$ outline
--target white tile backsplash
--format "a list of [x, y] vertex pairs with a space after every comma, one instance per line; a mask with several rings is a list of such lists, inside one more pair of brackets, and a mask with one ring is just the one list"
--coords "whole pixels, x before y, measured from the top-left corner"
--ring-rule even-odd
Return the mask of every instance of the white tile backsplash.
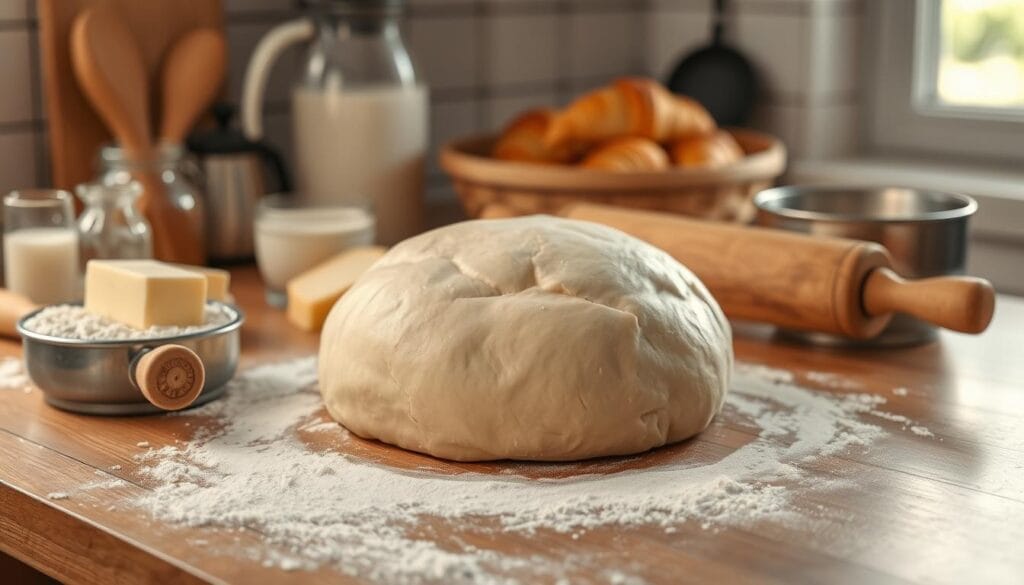
[[[683, 54], [710, 40], [710, 0], [407, 0], [409, 16], [402, 27], [408, 44], [431, 90], [432, 153], [429, 165], [433, 197], [451, 197], [436, 162], [436, 146], [460, 135], [497, 130], [519, 111], [538, 106], [559, 106], [618, 75], [647, 73], [662, 80]], [[755, 124], [787, 140], [794, 154], [831, 152], [851, 148], [855, 141], [858, 36], [859, 10], [847, 9], [859, 0], [737, 0], [730, 3], [727, 32], [760, 68], [767, 87]], [[0, 94], [0, 191], [48, 182], [46, 135], [37, 122], [44, 117], [37, 59], [31, 59], [29, 49], [37, 42], [34, 1], [0, 0], [0, 76], [6, 90]], [[224, 0], [230, 56], [226, 95], [237, 103], [250, 54], [261, 37], [275, 24], [300, 16], [296, 0]], [[290, 50], [273, 69], [266, 97], [270, 107], [264, 118], [268, 141], [289, 157], [291, 136], [287, 98], [293, 82], [301, 72], [304, 48]]]
[[502, 14], [486, 20], [483, 37], [484, 47], [482, 53], [487, 58], [482, 69], [484, 83], [491, 87], [510, 85], [550, 82], [558, 78], [558, 37], [560, 16], [553, 14], [540, 14], [510, 15]]
[[810, 20], [809, 32], [809, 78], [806, 92], [812, 101], [831, 100], [854, 93], [859, 89], [860, 51], [860, 37], [861, 15], [855, 12], [849, 12], [826, 18], [815, 18]]
[[740, 13], [735, 16], [727, 29], [726, 36], [752, 62], [759, 72], [763, 92], [770, 100], [790, 100], [802, 93], [807, 83], [807, 71], [809, 62], [807, 37], [808, 21], [804, 16], [797, 14], [750, 14]]
[[31, 69], [29, 35], [28, 30], [0, 30], [0, 80], [3, 80], [3, 88], [0, 92], [0, 123], [23, 122], [33, 119], [33, 101], [31, 89]]
[[0, 21], [19, 21], [29, 19], [28, 4], [25, 0], [2, 0], [0, 3]]
[[704, 9], [692, 10], [664, 9], [652, 10], [646, 16], [646, 52], [645, 61], [648, 74], [663, 80], [667, 78], [673, 68], [686, 54], [710, 42], [711, 16], [705, 5]]
[[484, 131], [491, 132], [497, 132], [511, 121], [515, 116], [529, 109], [544, 107], [554, 108], [561, 104], [553, 85], [550, 90], [522, 95], [492, 97], [486, 105]]
[[0, 196], [14, 189], [29, 187], [37, 184], [36, 167], [36, 150], [35, 133], [31, 130], [20, 131], [0, 134]]
[[575, 12], [569, 16], [568, 38], [569, 68], [565, 76], [571, 79], [605, 76], [611, 77], [640, 71], [643, 59], [642, 36], [643, 19], [641, 12], [629, 11]]
[[480, 102], [475, 99], [462, 100], [436, 103], [431, 105], [430, 120], [431, 148], [428, 154], [427, 171], [429, 176], [438, 176], [443, 173], [439, 166], [438, 157], [441, 146], [454, 139], [480, 132], [481, 124]]
[[410, 51], [414, 56], [428, 85], [434, 89], [472, 88], [480, 83], [480, 19], [472, 15], [458, 15], [450, 18], [420, 18], [410, 19], [405, 25], [406, 36]]

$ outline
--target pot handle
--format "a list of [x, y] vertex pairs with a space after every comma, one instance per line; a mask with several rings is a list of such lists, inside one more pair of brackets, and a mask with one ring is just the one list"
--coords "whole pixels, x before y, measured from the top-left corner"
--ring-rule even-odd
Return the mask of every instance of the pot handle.
[[145, 351], [133, 361], [131, 372], [132, 380], [147, 400], [155, 406], [164, 410], [177, 410], [187, 407], [196, 399], [204, 387], [205, 379], [205, 368], [199, 356], [189, 348], [179, 345], [169, 344]]

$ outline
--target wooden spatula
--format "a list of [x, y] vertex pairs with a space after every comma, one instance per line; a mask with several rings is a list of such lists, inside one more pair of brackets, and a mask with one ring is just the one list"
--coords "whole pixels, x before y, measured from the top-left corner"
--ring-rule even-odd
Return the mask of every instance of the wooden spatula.
[[[113, 3], [103, 3], [85, 10], [77, 16], [71, 30], [71, 57], [77, 80], [96, 111], [132, 160], [151, 161], [154, 153], [150, 121], [148, 84], [141, 53], [131, 32]], [[201, 265], [205, 261], [200, 226], [194, 224], [188, 214], [176, 208], [168, 198], [163, 184], [153, 172], [141, 171], [133, 174], [144, 188], [139, 207], [153, 228], [155, 256], [162, 260]]]
[[162, 141], [177, 144], [183, 140], [202, 113], [207, 110], [216, 97], [224, 78], [227, 59], [226, 43], [222, 33], [214, 29], [198, 29], [186, 34], [172, 45], [163, 63], [162, 76], [162, 110], [160, 137]]

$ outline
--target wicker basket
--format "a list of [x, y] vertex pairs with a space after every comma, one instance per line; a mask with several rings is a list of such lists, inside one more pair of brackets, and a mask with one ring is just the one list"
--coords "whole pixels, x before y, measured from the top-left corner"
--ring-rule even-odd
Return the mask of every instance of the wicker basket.
[[785, 168], [786, 152], [781, 142], [772, 136], [752, 131], [736, 129], [730, 131], [747, 156], [735, 165], [719, 169], [674, 169], [657, 172], [622, 173], [582, 169], [568, 166], [551, 166], [501, 161], [489, 157], [496, 136], [480, 136], [455, 141], [442, 148], [440, 164], [451, 177], [467, 214], [472, 217], [491, 216], [556, 213], [565, 205], [584, 201], [635, 208], [664, 211], [723, 221], [748, 222], [755, 212], [751, 200], [756, 193], [772, 184]]

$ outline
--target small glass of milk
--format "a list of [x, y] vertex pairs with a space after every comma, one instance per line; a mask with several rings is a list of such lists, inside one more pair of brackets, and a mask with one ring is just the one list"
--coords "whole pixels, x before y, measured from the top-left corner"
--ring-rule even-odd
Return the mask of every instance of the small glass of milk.
[[369, 206], [310, 206], [299, 203], [300, 197], [273, 195], [262, 198], [256, 212], [255, 229], [255, 252], [258, 269], [265, 284], [267, 301], [271, 306], [284, 307], [287, 299], [284, 291], [289, 280], [341, 252], [353, 247], [372, 245], [375, 240], [375, 216]]
[[80, 294], [79, 240], [75, 225], [71, 194], [61, 190], [31, 189], [12, 191], [3, 200], [4, 233], [3, 238], [4, 273], [6, 287], [14, 292], [25, 296], [38, 304], [55, 304], [79, 300]]

